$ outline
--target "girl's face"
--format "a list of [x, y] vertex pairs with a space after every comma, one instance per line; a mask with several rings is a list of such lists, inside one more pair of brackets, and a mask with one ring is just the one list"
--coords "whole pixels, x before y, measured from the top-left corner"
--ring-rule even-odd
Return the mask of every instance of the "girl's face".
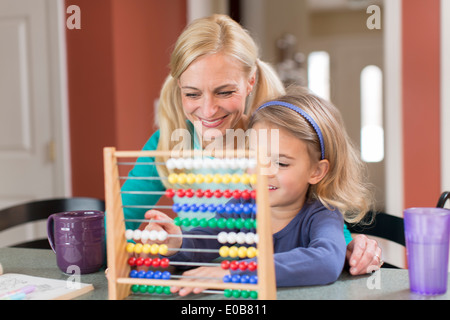
[[183, 109], [186, 116], [194, 125], [197, 132], [201, 134], [205, 140], [211, 140], [225, 135], [227, 129], [232, 129], [236, 128], [243, 115], [245, 108], [246, 99], [253, 87], [255, 80], [254, 76], [249, 79], [242, 69], [241, 65], [232, 58], [220, 53], [200, 57], [190, 65], [180, 77], [178, 83], [181, 90]]
[[[328, 161], [326, 160], [312, 162], [308, 151], [307, 144], [301, 140], [295, 137], [287, 131], [266, 123], [257, 123], [253, 128], [259, 143], [267, 140], [267, 146], [257, 146], [260, 148], [266, 148], [267, 155], [270, 159], [272, 168], [271, 172], [268, 176], [269, 201], [272, 211], [277, 210], [284, 212], [291, 211], [297, 213], [303, 206], [309, 186], [317, 183], [321, 180], [328, 170]], [[278, 137], [276, 140], [277, 134], [273, 135], [273, 130], [278, 130]], [[251, 142], [250, 146], [257, 144]]]

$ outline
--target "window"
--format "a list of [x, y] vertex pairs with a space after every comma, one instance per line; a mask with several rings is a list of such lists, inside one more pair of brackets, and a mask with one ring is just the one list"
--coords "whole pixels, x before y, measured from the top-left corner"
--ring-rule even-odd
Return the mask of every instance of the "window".
[[376, 66], [372, 65], [365, 67], [361, 73], [361, 156], [364, 162], [381, 162], [384, 158], [384, 140], [383, 117], [383, 103], [382, 80], [382, 72], [380, 68]]
[[328, 53], [324, 51], [317, 51], [315, 52], [311, 52], [308, 57], [308, 85], [309, 89], [317, 95], [326, 100], [330, 100], [330, 58]]

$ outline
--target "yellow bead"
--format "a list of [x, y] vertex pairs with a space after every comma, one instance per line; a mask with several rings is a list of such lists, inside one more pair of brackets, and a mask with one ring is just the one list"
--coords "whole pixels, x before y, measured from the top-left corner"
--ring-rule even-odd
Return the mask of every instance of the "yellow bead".
[[164, 255], [166, 255], [168, 251], [168, 246], [164, 244], [163, 244], [159, 246], [159, 254]]
[[222, 178], [222, 182], [226, 184], [230, 183], [232, 179], [232, 178], [231, 174], [224, 174]]
[[138, 254], [142, 253], [143, 245], [140, 243], [139, 243], [135, 245], [134, 250], [135, 253]]
[[134, 251], [135, 244], [133, 243], [128, 243], [126, 247], [126, 251], [129, 253], [133, 253]]
[[203, 174], [197, 174], [195, 180], [196, 183], [200, 183], [199, 184], [204, 182], [204, 178]]
[[246, 173], [244, 173], [241, 177], [241, 183], [245, 184], [249, 184], [250, 180], [250, 175]]
[[229, 247], [225, 246], [222, 246], [219, 250], [219, 255], [222, 257], [228, 257], [229, 251]]
[[187, 175], [187, 179], [186, 180], [188, 184], [192, 184], [194, 183], [196, 179], [196, 175], [192, 173], [190, 173]]
[[150, 248], [151, 248], [149, 244], [144, 244], [142, 250], [142, 252], [146, 254], [150, 253]]
[[247, 248], [243, 246], [241, 246], [240, 248], [239, 246], [238, 252], [238, 256], [241, 258], [246, 258], [247, 256]]
[[257, 176], [256, 174], [252, 174], [250, 177], [250, 184], [255, 185], [257, 182]]
[[221, 183], [222, 181], [222, 175], [220, 174], [215, 174], [213, 178], [213, 182], [217, 184]]
[[206, 174], [204, 178], [204, 182], [206, 183], [210, 183], [212, 182], [214, 178], [212, 174]]
[[186, 173], [180, 173], [178, 176], [178, 183], [183, 184], [185, 184], [187, 180], [187, 176]]
[[153, 244], [152, 246], [151, 244], [150, 253], [154, 255], [158, 254], [159, 250], [159, 245], [157, 244]]
[[240, 175], [238, 174], [233, 174], [232, 177], [231, 181], [233, 182], [231, 183], [239, 183], [240, 181]]
[[251, 247], [247, 248], [247, 257], [249, 258], [253, 258], [257, 256], [257, 249], [254, 247]]
[[178, 181], [178, 175], [174, 173], [173, 173], [169, 175], [168, 179], [169, 183], [174, 184], [176, 184]]
[[232, 258], [234, 258], [238, 256], [238, 248], [236, 246], [232, 246], [229, 250], [229, 256]]

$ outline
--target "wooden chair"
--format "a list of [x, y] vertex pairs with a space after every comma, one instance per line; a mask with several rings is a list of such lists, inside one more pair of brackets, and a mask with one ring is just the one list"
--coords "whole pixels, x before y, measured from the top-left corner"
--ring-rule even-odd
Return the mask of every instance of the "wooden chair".
[[[31, 223], [36, 224], [46, 221], [51, 214], [60, 212], [80, 210], [92, 210], [105, 211], [105, 202], [99, 199], [84, 197], [73, 197], [71, 198], [62, 198], [42, 200], [29, 202], [17, 205], [0, 210], [0, 240], [3, 233], [3, 239], [9, 230], [10, 233], [14, 228]], [[32, 235], [30, 240], [30, 236], [25, 234], [21, 236], [19, 242], [10, 243], [10, 241], [0, 243], [0, 247], [17, 247], [50, 249], [46, 234], [46, 226], [43, 231], [36, 236]]]

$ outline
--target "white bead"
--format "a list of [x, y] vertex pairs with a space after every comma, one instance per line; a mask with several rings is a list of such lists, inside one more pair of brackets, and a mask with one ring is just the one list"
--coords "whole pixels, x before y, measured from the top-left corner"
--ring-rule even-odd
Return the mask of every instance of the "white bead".
[[214, 161], [210, 158], [204, 158], [203, 161], [203, 165], [202, 163], [203, 168], [207, 169], [212, 168], [213, 162]]
[[183, 158], [179, 158], [175, 160], [175, 165], [177, 169], [184, 169], [184, 160]]
[[233, 158], [229, 159], [229, 168], [232, 169], [237, 169], [238, 167], [238, 162], [236, 158]]
[[169, 158], [166, 163], [166, 167], [170, 170], [173, 170], [175, 167], [175, 159], [171, 158]]
[[125, 236], [127, 240], [131, 240], [133, 238], [134, 232], [133, 230], [129, 229], [127, 229], [125, 233]]
[[211, 163], [211, 168], [214, 169], [219, 169], [220, 165], [220, 163], [219, 159], [210, 159], [212, 160]]
[[236, 233], [234, 232], [230, 232], [229, 234], [228, 232], [227, 241], [228, 243], [232, 244], [236, 243]]
[[168, 235], [168, 233], [166, 231], [162, 230], [161, 229], [158, 233], [157, 238], [157, 240], [162, 241], [166, 240]]
[[244, 244], [245, 242], [245, 233], [241, 232], [239, 232], [238, 234], [237, 232], [236, 238], [236, 242], [239, 244]]
[[259, 235], [257, 234], [255, 234], [254, 239], [255, 243], [257, 244], [259, 240]]
[[248, 168], [252, 169], [256, 167], [257, 164], [257, 160], [254, 158], [250, 158], [248, 161]]
[[197, 158], [193, 159], [193, 168], [196, 169], [200, 169], [202, 166], [203, 162], [201, 158]]
[[185, 169], [190, 170], [193, 168], [193, 159], [191, 158], [188, 158], [184, 159], [184, 165]]
[[245, 235], [245, 242], [248, 244], [254, 244], [255, 240], [255, 234], [251, 232], [250, 232]]
[[133, 239], [136, 240], [140, 240], [142, 231], [138, 229], [136, 229], [135, 231], [134, 229]]
[[145, 243], [149, 239], [150, 233], [148, 230], [143, 230], [141, 234], [141, 241]]
[[225, 159], [220, 159], [218, 160], [219, 164], [219, 167], [223, 169], [227, 169], [229, 167], [227, 159], [223, 158]]
[[153, 241], [157, 240], [158, 235], [158, 231], [154, 230], [151, 230], [149, 233], [149, 238], [152, 242]]
[[238, 167], [241, 169], [246, 169], [248, 165], [247, 159], [245, 158], [239, 158], [238, 161]]
[[218, 242], [222, 244], [227, 243], [228, 233], [226, 232], [220, 232], [218, 235]]

